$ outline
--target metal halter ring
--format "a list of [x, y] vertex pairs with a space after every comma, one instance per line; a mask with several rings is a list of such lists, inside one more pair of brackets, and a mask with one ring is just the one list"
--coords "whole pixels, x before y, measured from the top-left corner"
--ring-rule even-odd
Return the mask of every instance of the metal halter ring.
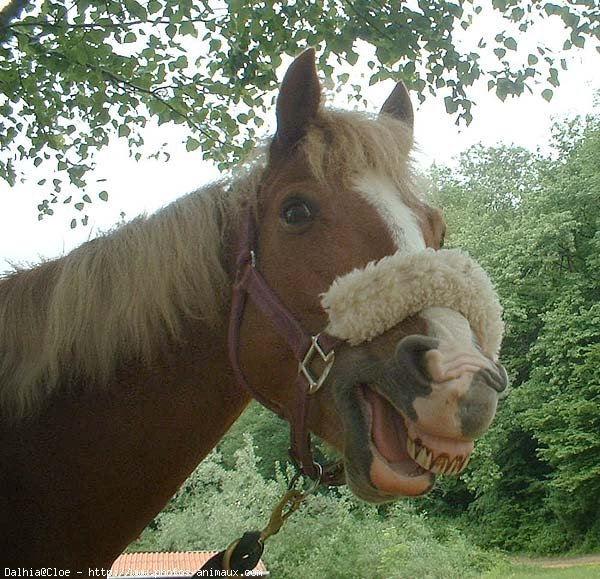
[[[315, 467], [317, 468], [318, 474], [316, 478], [312, 480], [312, 483], [308, 489], [302, 492], [302, 499], [314, 493], [317, 489], [321, 482], [323, 474], [323, 468], [318, 462], [314, 462]], [[288, 485], [288, 490], [292, 490], [295, 486], [301, 476], [303, 476], [301, 471], [297, 471], [290, 481]]]

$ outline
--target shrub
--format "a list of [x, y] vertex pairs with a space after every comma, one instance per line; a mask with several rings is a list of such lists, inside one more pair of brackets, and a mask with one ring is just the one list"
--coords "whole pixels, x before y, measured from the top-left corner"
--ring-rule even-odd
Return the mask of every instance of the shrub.
[[[290, 517], [284, 528], [267, 542], [263, 560], [274, 577], [285, 579], [301, 577], [352, 578], [457, 578], [476, 577], [503, 564], [502, 557], [473, 546], [455, 527], [430, 521], [422, 514], [417, 514], [411, 503], [404, 501], [391, 506], [377, 507], [357, 502], [346, 488], [324, 490], [309, 498], [299, 511]], [[280, 467], [274, 480], [265, 480], [258, 470], [259, 461], [251, 437], [246, 436], [245, 445], [235, 453], [235, 468], [229, 470], [224, 466], [222, 456], [215, 451], [196, 469], [168, 507], [130, 548], [130, 550], [173, 550], [222, 549], [244, 532], [264, 527], [270, 516], [270, 510], [287, 488], [286, 478], [291, 474]]]

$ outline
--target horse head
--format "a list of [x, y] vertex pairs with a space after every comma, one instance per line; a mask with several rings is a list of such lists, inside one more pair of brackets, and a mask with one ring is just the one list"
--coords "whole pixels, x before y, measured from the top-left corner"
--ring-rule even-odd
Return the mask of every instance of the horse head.
[[[377, 116], [327, 110], [321, 107], [321, 90], [315, 66], [314, 50], [307, 50], [291, 64], [282, 83], [277, 102], [277, 128], [257, 193], [249, 202], [256, 225], [256, 243], [252, 263], [286, 310], [313, 337], [324, 332], [339, 339], [333, 363], [315, 356], [314, 366], [330, 366], [321, 386], [308, 396], [307, 425], [342, 455], [348, 484], [359, 497], [376, 503], [404, 495], [419, 495], [431, 489], [436, 474], [457, 474], [466, 467], [475, 440], [487, 430], [495, 414], [498, 398], [507, 386], [507, 374], [497, 361], [503, 328], [499, 303], [485, 272], [466, 255], [456, 250], [442, 250], [445, 227], [441, 214], [416, 193], [410, 157], [413, 140], [413, 111], [406, 87], [399, 82]], [[284, 338], [260, 307], [249, 299], [239, 324], [239, 362], [258, 397], [276, 406], [291, 423], [301, 401], [295, 384], [299, 365]]]

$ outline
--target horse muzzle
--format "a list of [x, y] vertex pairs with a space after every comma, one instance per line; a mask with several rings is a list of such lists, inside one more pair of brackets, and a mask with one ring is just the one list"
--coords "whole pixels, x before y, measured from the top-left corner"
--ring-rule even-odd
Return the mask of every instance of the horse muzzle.
[[[322, 300], [330, 315], [330, 332], [355, 345], [339, 353], [332, 380], [336, 403], [345, 431], [344, 454], [348, 483], [357, 495], [372, 502], [389, 500], [400, 495], [419, 495], [430, 489], [437, 474], [455, 475], [463, 471], [469, 460], [476, 439], [488, 429], [494, 417], [499, 397], [506, 389], [508, 382], [506, 372], [496, 361], [502, 335], [501, 308], [489, 280], [481, 268], [465, 255], [455, 251], [427, 252], [406, 256], [394, 255], [338, 280]], [[424, 333], [402, 335], [397, 331], [408, 317], [420, 318]], [[394, 352], [382, 355], [380, 345], [395, 339]]]
[[436, 475], [457, 475], [466, 468], [476, 440], [488, 429], [494, 417], [498, 401], [507, 386], [507, 376], [503, 368], [474, 349], [458, 352], [455, 343], [453, 356], [448, 355], [449, 345], [429, 336], [411, 335], [399, 340], [393, 354], [385, 360], [373, 345], [358, 346], [341, 352], [331, 382], [339, 414], [344, 424], [344, 452], [347, 480], [355, 494], [368, 501], [379, 502], [393, 499], [400, 495], [411, 496], [422, 494], [430, 490]]

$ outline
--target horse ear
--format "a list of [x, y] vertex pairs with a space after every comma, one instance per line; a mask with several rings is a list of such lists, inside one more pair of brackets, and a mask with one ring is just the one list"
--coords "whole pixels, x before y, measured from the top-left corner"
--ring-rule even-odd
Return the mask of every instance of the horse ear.
[[382, 107], [380, 114], [383, 113], [388, 114], [402, 121], [412, 130], [414, 126], [414, 114], [409, 94], [404, 82], [400, 81], [396, 85], [392, 92], [387, 99]]
[[281, 85], [276, 107], [277, 129], [272, 147], [282, 148], [287, 151], [293, 148], [301, 138], [305, 135], [308, 124], [317, 114], [321, 95], [315, 62], [315, 50], [310, 48], [297, 57], [290, 66], [287, 71]]

